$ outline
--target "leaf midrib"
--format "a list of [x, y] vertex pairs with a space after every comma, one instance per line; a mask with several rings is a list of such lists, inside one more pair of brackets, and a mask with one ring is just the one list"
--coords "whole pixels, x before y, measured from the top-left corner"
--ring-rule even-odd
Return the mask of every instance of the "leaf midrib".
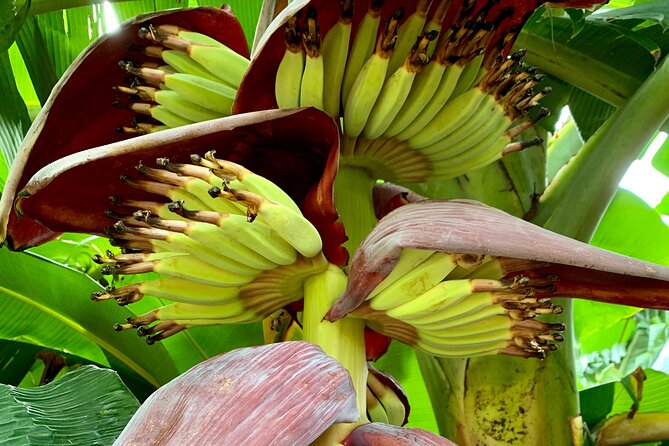
[[35, 301], [24, 295], [0, 285], [0, 291], [17, 300], [32, 307], [67, 326], [93, 342], [101, 348], [108, 352], [125, 364], [132, 370], [156, 388], [160, 387], [159, 381], [145, 369], [132, 359], [121, 351], [105, 340], [97, 336], [76, 322], [53, 310]]

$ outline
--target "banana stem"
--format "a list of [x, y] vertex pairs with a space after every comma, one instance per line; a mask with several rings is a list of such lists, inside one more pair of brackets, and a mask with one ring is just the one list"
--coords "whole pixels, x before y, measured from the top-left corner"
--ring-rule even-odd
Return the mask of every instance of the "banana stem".
[[[312, 276], [305, 280], [304, 290], [303, 335], [305, 340], [320, 346], [324, 351], [342, 364], [350, 373], [356, 393], [357, 403], [360, 416], [360, 422], [366, 422], [366, 395], [367, 369], [364, 336], [364, 321], [347, 317], [333, 323], [323, 321], [323, 317], [333, 303], [346, 288], [347, 278], [343, 271], [331, 264], [324, 272]], [[339, 444], [358, 423], [352, 424], [337, 424], [328, 429], [314, 444], [321, 445], [328, 445]]]
[[334, 187], [334, 193], [335, 205], [344, 224], [348, 238], [344, 246], [352, 256], [358, 246], [376, 224], [377, 220], [374, 211], [372, 192], [376, 179], [364, 168], [340, 165]]
[[515, 47], [526, 49], [525, 63], [538, 68], [542, 71], [558, 77], [614, 106], [621, 106], [636, 91], [640, 84], [639, 80], [605, 63], [599, 61], [565, 44], [525, 30], [519, 34]]
[[533, 223], [580, 240], [589, 240], [598, 222], [617, 189], [620, 180], [630, 165], [669, 116], [669, 93], [666, 88], [669, 83], [669, 59], [665, 58], [656, 71], [650, 75], [629, 101], [604, 123], [602, 127], [591, 137], [577, 154], [555, 177], [542, 196]]

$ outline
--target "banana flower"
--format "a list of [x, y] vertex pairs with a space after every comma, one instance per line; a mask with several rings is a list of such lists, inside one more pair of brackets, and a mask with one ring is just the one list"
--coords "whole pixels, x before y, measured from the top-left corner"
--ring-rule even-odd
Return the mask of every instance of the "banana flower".
[[[366, 366], [369, 352], [365, 333], [379, 333], [438, 356], [510, 355], [542, 358], [562, 340], [560, 323], [540, 322], [538, 316], [561, 313], [552, 297], [568, 296], [668, 310], [669, 270], [574, 242], [482, 204], [464, 200], [428, 200], [393, 184], [376, 185], [377, 178], [406, 184], [451, 178], [538, 142], [516, 139], [547, 112], [528, 113], [547, 91], [533, 91], [541, 76], [522, 67], [522, 54], [509, 51], [520, 28], [541, 0], [385, 1], [357, 2], [295, 1], [267, 28], [242, 80], [238, 72], [248, 54], [239, 25], [229, 11], [203, 8], [140, 17], [93, 44], [65, 76], [29, 132], [0, 204], [0, 238], [15, 250], [42, 243], [67, 230], [106, 236], [122, 250], [96, 259], [108, 274], [158, 273], [157, 278], [94, 294], [91, 298], [129, 305], [150, 294], [174, 302], [116, 325], [117, 330], [135, 329], [151, 343], [198, 325], [247, 323], [264, 319], [284, 308], [301, 323], [303, 340], [235, 351], [202, 363], [154, 394], [142, 407], [117, 443], [180, 444], [187, 441], [254, 444], [451, 445], [447, 440], [430, 433], [371, 421], [404, 425], [408, 408], [392, 385]], [[150, 61], [183, 57], [169, 51], [184, 51], [205, 69], [212, 54], [224, 54], [235, 66], [216, 80], [204, 72], [202, 84], [222, 94], [218, 117], [195, 124], [198, 108], [188, 108], [189, 116], [172, 117], [173, 92], [187, 80]], [[82, 84], [109, 104], [96, 114], [75, 103]], [[111, 108], [121, 94], [133, 96], [137, 102]], [[564, 1], [553, 6], [589, 6], [598, 2]], [[225, 89], [236, 91], [235, 103], [226, 108]], [[202, 33], [229, 48], [221, 47], [192, 32]], [[138, 113], [151, 117], [149, 121], [132, 117]], [[135, 76], [125, 87], [125, 75]]]

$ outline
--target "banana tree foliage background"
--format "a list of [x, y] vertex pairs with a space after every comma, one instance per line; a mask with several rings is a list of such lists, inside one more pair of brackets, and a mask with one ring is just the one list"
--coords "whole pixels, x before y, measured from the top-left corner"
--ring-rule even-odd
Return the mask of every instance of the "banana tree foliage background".
[[[554, 90], [543, 102], [555, 112], [541, 123], [549, 144], [507, 157], [493, 165], [445, 183], [416, 186], [422, 194], [435, 197], [467, 197], [477, 199], [562, 233], [614, 251], [669, 266], [669, 229], [661, 217], [669, 215], [669, 194], [649, 204], [631, 191], [617, 188], [625, 169], [638, 157], [652, 163], [652, 175], [642, 180], [657, 193], [669, 191], [669, 144], [664, 133], [649, 133], [643, 115], [658, 105], [669, 114], [669, 84], [659, 85], [650, 94], [637, 89], [654, 73], [669, 50], [669, 3], [665, 0], [612, 0], [608, 6], [594, 15], [578, 10], [538, 10], [522, 32], [516, 46], [527, 48], [527, 62], [550, 74], [544, 82]], [[140, 404], [152, 391], [206, 358], [242, 346], [263, 344], [262, 331], [258, 325], [208, 327], [184, 331], [151, 348], [131, 332], [115, 333], [112, 324], [132, 314], [127, 308], [107, 306], [103, 312], [86, 298], [105, 282], [91, 256], [106, 251], [106, 239], [65, 234], [58, 240], [21, 254], [0, 248], [0, 437], [8, 444], [30, 444], [28, 438], [39, 438], [45, 428], [57, 431], [64, 444], [110, 444]], [[141, 0], [95, 4], [91, 1], [2, 0], [0, 11], [0, 91], [0, 185], [4, 182], [23, 135], [54, 85], [81, 49], [115, 23], [143, 12], [197, 5], [220, 6], [220, 1]], [[634, 402], [641, 412], [669, 412], [669, 314], [577, 300], [573, 306], [573, 324], [581, 411], [590, 429], [609, 415], [628, 411]], [[464, 361], [436, 360], [394, 342], [389, 353], [374, 365], [401, 380], [413, 406], [409, 425], [448, 434], [455, 404], [448, 405], [444, 395], [452, 394], [447, 376], [468, 364]], [[488, 372], [472, 376], [469, 385], [502, 383], [510, 360], [493, 357], [468, 363]], [[261, 8], [261, 0], [229, 0], [251, 44]], [[647, 377], [641, 402], [629, 376], [638, 367], [645, 369]], [[551, 362], [517, 361], [519, 375], [532, 376], [533, 370]], [[547, 409], [563, 398], [565, 391], [548, 386], [544, 395]], [[139, 314], [159, 305], [147, 298], [131, 308]], [[34, 418], [23, 411], [25, 400], [40, 408], [40, 416]], [[571, 118], [558, 111], [568, 105]], [[572, 354], [566, 345], [561, 354], [567, 358]], [[90, 421], [89, 413], [106, 414]]]

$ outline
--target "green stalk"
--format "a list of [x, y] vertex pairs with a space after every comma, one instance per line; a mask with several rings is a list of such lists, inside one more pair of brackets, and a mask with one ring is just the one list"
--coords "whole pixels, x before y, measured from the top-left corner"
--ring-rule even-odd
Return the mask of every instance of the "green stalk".
[[[499, 355], [464, 359], [436, 358], [417, 352], [418, 361], [426, 381], [441, 434], [461, 446], [525, 444], [530, 445], [546, 444], [569, 445], [572, 441], [569, 418], [578, 414], [577, 389], [573, 373], [574, 367], [571, 348], [561, 344], [560, 350], [550, 353], [545, 361], [531, 360]], [[571, 305], [560, 315], [562, 320], [571, 319]], [[569, 342], [570, 334], [565, 333], [565, 337]]]
[[666, 57], [656, 71], [650, 75], [630, 100], [613, 115], [604, 124], [587, 142], [567, 166], [560, 171], [541, 197], [536, 215], [533, 222], [552, 230], [580, 240], [589, 240], [615, 192], [621, 179], [629, 166], [639, 155], [648, 142], [669, 116], [669, 63]]
[[339, 297], [346, 287], [347, 277], [342, 270], [333, 265], [329, 265], [328, 269], [318, 274], [310, 276], [304, 283], [303, 335], [305, 340], [320, 346], [326, 353], [334, 358], [350, 372], [356, 394], [357, 405], [360, 416], [360, 422], [351, 424], [335, 424], [325, 432], [314, 445], [328, 445], [339, 444], [350, 432], [356, 426], [361, 422], [366, 422], [366, 399], [367, 369], [364, 332], [364, 321], [347, 317], [333, 323], [322, 320], [324, 316], [334, 301]]
[[352, 256], [362, 240], [366, 237], [377, 222], [373, 207], [372, 192], [376, 179], [372, 177], [366, 169], [352, 166], [340, 165], [334, 187], [334, 195], [335, 205], [339, 213], [349, 239], [344, 246]]
[[627, 99], [632, 96], [639, 86], [640, 81], [633, 77], [566, 45], [526, 30], [521, 32], [516, 42], [516, 48], [523, 48], [527, 50], [525, 59], [526, 63], [563, 80], [593, 95], [614, 106], [622, 106]]

